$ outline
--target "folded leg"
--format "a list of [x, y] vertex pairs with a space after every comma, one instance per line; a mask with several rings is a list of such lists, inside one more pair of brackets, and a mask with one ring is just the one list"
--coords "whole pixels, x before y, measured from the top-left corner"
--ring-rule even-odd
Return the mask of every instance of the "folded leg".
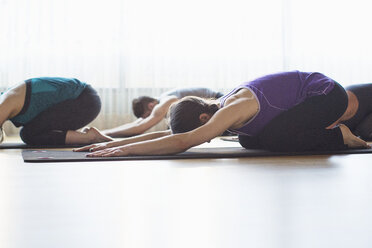
[[340, 118], [346, 110], [347, 104], [347, 96], [345, 90], [337, 83], [334, 89], [328, 95], [324, 95], [311, 97], [289, 110], [284, 112], [272, 120], [263, 130], [258, 136], [260, 145], [266, 149], [274, 151], [298, 151], [321, 150], [339, 150], [345, 148], [342, 135], [340, 128], [326, 129], [326, 128]]
[[41, 144], [45, 144], [56, 145], [65, 144], [66, 134], [68, 130], [76, 130], [85, 126], [95, 119], [100, 111], [101, 105], [100, 99], [95, 90], [88, 85], [83, 92], [75, 99], [66, 100], [51, 107], [41, 113], [28, 123], [21, 129], [20, 136], [25, 143], [34, 145]]
[[355, 133], [355, 135], [359, 136], [364, 140], [368, 141], [372, 141], [372, 113], [368, 115], [356, 126], [354, 133]]

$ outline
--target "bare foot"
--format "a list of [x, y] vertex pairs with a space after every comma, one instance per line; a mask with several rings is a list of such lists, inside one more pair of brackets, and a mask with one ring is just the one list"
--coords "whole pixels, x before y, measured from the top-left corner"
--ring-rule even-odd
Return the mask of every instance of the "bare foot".
[[112, 141], [114, 140], [110, 137], [103, 134], [97, 129], [94, 127], [87, 127], [80, 131], [73, 131], [71, 130], [67, 132], [66, 139], [66, 144], [87, 144], [98, 143]]
[[81, 132], [86, 133], [88, 132], [91, 127], [85, 126], [87, 127], [82, 128], [81, 131]]
[[350, 148], [370, 148], [370, 144], [369, 146], [368, 143], [354, 135], [346, 125], [340, 124], [339, 126], [343, 136], [344, 144], [348, 146]]
[[113, 140], [111, 137], [107, 136], [100, 132], [97, 128], [93, 127], [86, 127], [85, 126], [84, 131], [88, 136], [90, 139], [90, 143], [98, 143], [110, 141], [114, 141]]

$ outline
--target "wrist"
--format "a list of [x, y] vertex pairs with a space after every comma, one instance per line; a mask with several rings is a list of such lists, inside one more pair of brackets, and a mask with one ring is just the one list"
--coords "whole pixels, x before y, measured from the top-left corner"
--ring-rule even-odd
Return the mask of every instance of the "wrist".
[[126, 145], [122, 147], [122, 151], [124, 156], [137, 155], [139, 154], [135, 154], [135, 150], [133, 146], [134, 145]]

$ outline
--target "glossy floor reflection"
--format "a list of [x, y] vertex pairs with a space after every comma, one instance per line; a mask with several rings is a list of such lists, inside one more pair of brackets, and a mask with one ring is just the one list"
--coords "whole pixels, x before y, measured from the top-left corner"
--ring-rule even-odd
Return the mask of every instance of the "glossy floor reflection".
[[[33, 164], [23, 163], [20, 150], [0, 150], [0, 248], [56, 248], [107, 247], [146, 248], [235, 247], [292, 248], [305, 247], [372, 247], [372, 154], [354, 155], [278, 157], [262, 158], [182, 160], [93, 162], [75, 163], [54, 163]], [[236, 145], [232, 142], [215, 140], [207, 146]]]

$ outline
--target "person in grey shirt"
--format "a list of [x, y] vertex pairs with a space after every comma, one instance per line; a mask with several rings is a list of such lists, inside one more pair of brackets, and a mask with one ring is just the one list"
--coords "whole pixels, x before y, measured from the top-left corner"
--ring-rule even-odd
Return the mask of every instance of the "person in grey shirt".
[[111, 129], [101, 131], [106, 135], [113, 137], [125, 137], [137, 135], [141, 134], [145, 132], [157, 124], [166, 117], [169, 107], [174, 103], [186, 96], [196, 96], [209, 99], [214, 98], [220, 98], [223, 94], [215, 91], [208, 88], [194, 87], [187, 88], [178, 88], [170, 90], [161, 94], [159, 98], [155, 98], [148, 96], [141, 96], [137, 98], [133, 99], [132, 104], [133, 113], [138, 119], [133, 122], [122, 125]]

